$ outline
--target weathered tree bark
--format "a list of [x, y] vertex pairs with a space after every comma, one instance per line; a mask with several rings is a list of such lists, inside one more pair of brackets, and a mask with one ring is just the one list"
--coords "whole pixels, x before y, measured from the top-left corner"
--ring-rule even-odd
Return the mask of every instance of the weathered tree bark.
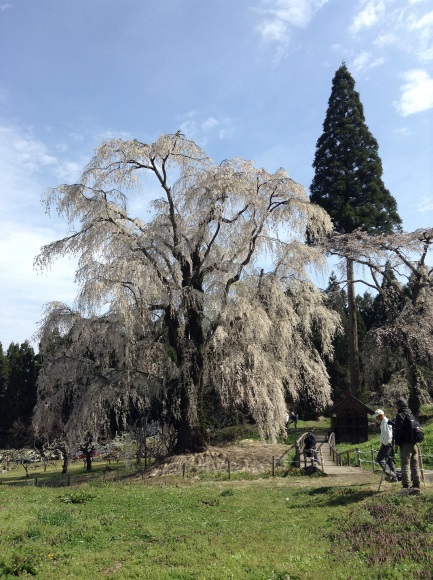
[[83, 452], [85, 453], [85, 457], [86, 471], [88, 472], [92, 471], [92, 466], [91, 455], [92, 451], [91, 450]]
[[353, 269], [353, 261], [349, 259], [347, 261], [347, 274], [348, 296], [348, 315], [349, 337], [349, 352], [350, 380], [351, 390], [354, 396], [359, 396], [360, 392], [360, 366], [359, 357], [358, 334], [356, 312], [356, 306]]
[[196, 406], [198, 397], [196, 386], [191, 384], [189, 388], [185, 388], [181, 396], [181, 411], [177, 442], [175, 449], [176, 453], [190, 453], [201, 452], [206, 449], [206, 438], [201, 419], [198, 412], [194, 412], [199, 408]]
[[187, 308], [187, 322], [185, 326], [185, 341], [192, 347], [189, 352], [183, 352], [185, 378], [180, 382], [183, 386], [180, 403], [180, 423], [176, 451], [180, 453], [195, 452], [202, 452], [206, 447], [206, 432], [204, 428], [203, 405], [203, 370], [204, 362], [203, 351], [205, 340], [203, 329], [203, 292], [201, 286], [197, 284], [195, 295], [189, 298], [194, 301], [194, 307]]
[[69, 460], [67, 452], [62, 450], [63, 461], [62, 466], [62, 474], [67, 474], [68, 470], [69, 462]]

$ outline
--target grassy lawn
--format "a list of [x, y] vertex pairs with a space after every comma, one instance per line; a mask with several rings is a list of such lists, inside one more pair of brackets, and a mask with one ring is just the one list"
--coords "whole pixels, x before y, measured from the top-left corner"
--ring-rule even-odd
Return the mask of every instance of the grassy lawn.
[[[229, 579], [244, 580], [366, 580], [431, 578], [433, 567], [433, 488], [430, 482], [419, 497], [399, 495], [397, 486], [385, 486], [378, 492], [378, 477], [368, 483], [336, 477], [310, 477], [306, 476], [222, 478], [217, 481], [201, 480], [196, 477], [169, 477], [143, 480], [139, 474], [130, 473], [134, 466], [121, 463], [110, 466], [112, 471], [105, 473], [105, 463], [95, 463], [93, 473], [84, 473], [82, 461], [71, 466], [72, 485], [67, 487], [67, 476], [60, 475], [60, 466], [31, 471], [31, 479], [27, 480], [21, 467], [0, 476], [0, 579], [5, 580], [31, 576], [44, 580], [80, 579], [219, 580]], [[433, 447], [433, 425], [425, 425], [426, 435], [423, 450]], [[378, 447], [378, 437], [363, 444], [365, 448]]]
[[[81, 580], [101, 578], [198, 579], [307, 579], [418, 578], [433, 566], [433, 493], [427, 489], [421, 497], [401, 497], [392, 492], [377, 494], [370, 485], [338, 485], [336, 478], [276, 478], [249, 481], [202, 482], [198, 481], [173, 481], [144, 483], [138, 478], [125, 482], [105, 483], [100, 481], [67, 488], [0, 486], [0, 578], [7, 579], [33, 575], [42, 579], [76, 578]], [[390, 559], [386, 559], [388, 544], [395, 547]]]

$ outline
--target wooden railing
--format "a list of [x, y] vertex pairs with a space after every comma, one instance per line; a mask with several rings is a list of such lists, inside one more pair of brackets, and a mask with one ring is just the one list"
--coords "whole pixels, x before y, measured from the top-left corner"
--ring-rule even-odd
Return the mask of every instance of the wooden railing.
[[315, 463], [315, 453], [320, 459], [320, 464], [323, 472], [324, 468], [324, 463], [323, 459], [322, 450], [320, 446], [318, 450], [316, 449], [312, 452], [310, 457], [307, 458], [305, 451], [305, 439], [309, 432], [304, 432], [295, 443], [295, 463], [296, 467], [300, 468], [303, 461], [304, 465], [304, 468], [307, 468], [307, 463], [314, 467]]
[[296, 467], [300, 468], [301, 466], [301, 457], [303, 456], [304, 452], [305, 443], [305, 439], [308, 433], [309, 432], [304, 432], [298, 439], [295, 444], [295, 463]]
[[338, 453], [336, 446], [335, 433], [331, 432], [328, 438], [328, 442], [330, 450], [330, 456], [334, 462], [335, 463], [337, 463]]
[[355, 463], [359, 468], [361, 465], [360, 451], [359, 448], [353, 448], [343, 451], [339, 452], [336, 446], [335, 433], [331, 432], [328, 439], [328, 442], [330, 450], [330, 456], [335, 464], [339, 466], [347, 465], [351, 465], [351, 456], [356, 455], [356, 459]]

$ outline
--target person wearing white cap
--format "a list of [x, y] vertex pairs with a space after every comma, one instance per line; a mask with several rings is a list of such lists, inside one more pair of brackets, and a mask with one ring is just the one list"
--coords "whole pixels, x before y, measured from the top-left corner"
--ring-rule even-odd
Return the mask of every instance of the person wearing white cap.
[[392, 432], [392, 427], [389, 423], [382, 409], [377, 409], [375, 412], [376, 421], [380, 422], [380, 442], [381, 446], [377, 455], [376, 461], [382, 468], [386, 475], [386, 481], [397, 482], [398, 478], [395, 470], [394, 455], [392, 444], [393, 433]]

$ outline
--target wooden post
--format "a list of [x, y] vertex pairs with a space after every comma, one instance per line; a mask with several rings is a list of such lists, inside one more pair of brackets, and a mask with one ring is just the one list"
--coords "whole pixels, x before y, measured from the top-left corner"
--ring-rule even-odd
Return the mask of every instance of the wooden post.
[[70, 475], [68, 475], [67, 484], [68, 488], [71, 484], [71, 479]]
[[275, 458], [276, 457], [272, 456], [272, 476], [275, 476]]
[[227, 460], [228, 475], [228, 479], [232, 478], [231, 477], [231, 466], [230, 459]]
[[421, 478], [425, 486], [424, 471], [423, 464], [422, 453], [420, 449], [418, 444], [416, 444], [416, 446], [418, 450], [418, 460], [421, 474]]
[[350, 451], [348, 450], [346, 454], [347, 458], [347, 465], [350, 466]]
[[359, 448], [356, 448], [357, 458], [357, 466], [360, 467], [361, 467], [360, 451]]
[[382, 482], [384, 478], [384, 476], [382, 473], [381, 477], [378, 488], [377, 492], [378, 491], [379, 493], [381, 486]]
[[320, 457], [321, 467], [323, 474], [324, 472], [324, 466], [323, 455], [322, 448], [319, 449]]
[[186, 466], [184, 462], [182, 465], [182, 478], [185, 478], [185, 474]]
[[35, 483], [34, 484], [36, 488], [38, 483], [38, 479], [36, 476], [35, 481]]
[[374, 450], [375, 449], [371, 448], [371, 456], [372, 464], [372, 468], [373, 474], [375, 470], [374, 463]]
[[298, 442], [296, 442], [295, 449], [296, 449], [295, 460], [296, 467], [300, 468], [301, 466], [301, 455], [300, 446]]

